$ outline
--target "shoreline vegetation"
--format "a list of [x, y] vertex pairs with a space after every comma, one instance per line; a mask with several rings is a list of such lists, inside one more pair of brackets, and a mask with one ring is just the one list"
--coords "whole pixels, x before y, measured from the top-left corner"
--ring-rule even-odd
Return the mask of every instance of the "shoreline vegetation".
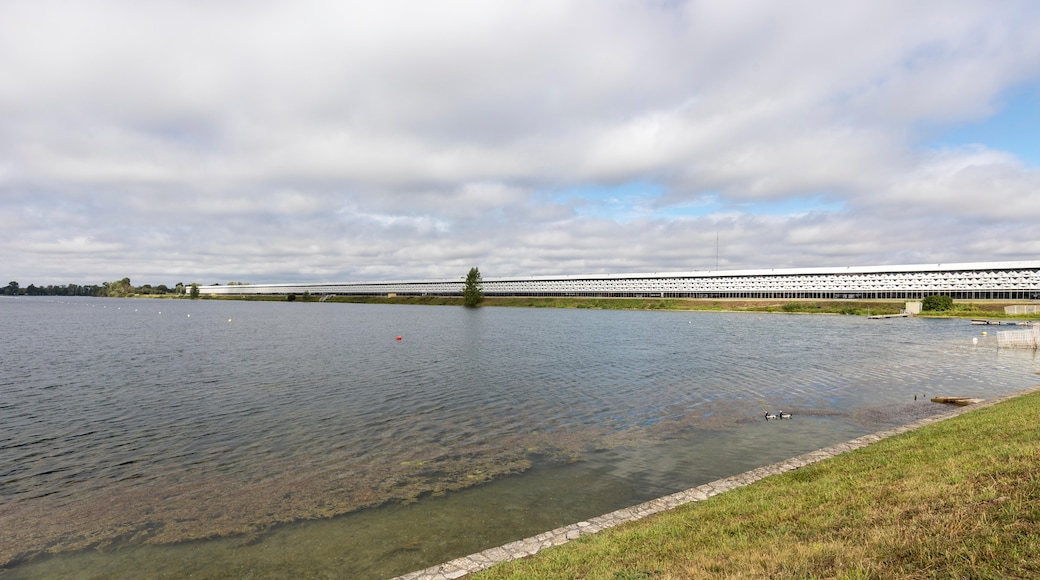
[[476, 580], [555, 578], [617, 579], [696, 578], [1032, 578], [1040, 574], [1040, 471], [1040, 392], [1032, 392], [911, 431], [800, 469], [766, 478], [741, 488], [595, 534], [471, 575]]
[[[592, 297], [520, 297], [484, 296], [481, 306], [496, 307], [597, 309], [604, 310], [654, 310], [821, 314], [870, 316], [898, 314], [904, 310], [907, 300], [753, 299], [636, 298]], [[1025, 303], [1021, 301], [996, 300], [992, 301], [954, 301], [951, 310], [923, 312], [917, 316], [1027, 320], [1036, 319], [1036, 315], [1009, 315], [1004, 312], [1004, 306]], [[346, 296], [330, 296], [323, 302], [332, 303], [422, 305], [464, 306], [464, 298], [459, 296]], [[259, 295], [255, 296], [207, 296], [200, 299], [210, 300], [287, 301], [288, 295]], [[314, 295], [296, 295], [290, 301], [317, 302], [320, 298]]]

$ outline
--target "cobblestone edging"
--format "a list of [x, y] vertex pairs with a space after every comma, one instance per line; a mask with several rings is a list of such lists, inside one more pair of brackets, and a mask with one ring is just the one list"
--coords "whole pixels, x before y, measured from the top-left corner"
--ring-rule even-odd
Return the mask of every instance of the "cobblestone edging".
[[503, 562], [530, 556], [544, 549], [564, 544], [583, 536], [675, 508], [681, 505], [707, 499], [718, 494], [750, 484], [766, 477], [797, 469], [871, 444], [878, 441], [1009, 399], [1040, 390], [1040, 384], [1021, 391], [922, 419], [900, 426], [871, 434], [736, 475], [714, 481], [680, 492], [584, 521], [562, 527], [531, 537], [486, 550], [425, 569], [400, 576], [392, 580], [454, 580]]

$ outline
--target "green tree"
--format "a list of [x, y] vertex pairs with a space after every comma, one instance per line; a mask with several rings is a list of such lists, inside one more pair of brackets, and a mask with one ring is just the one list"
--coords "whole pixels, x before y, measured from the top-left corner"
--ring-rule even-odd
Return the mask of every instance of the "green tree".
[[476, 307], [484, 300], [481, 275], [478, 268], [474, 267], [469, 270], [466, 278], [463, 293], [465, 307]]
[[128, 276], [118, 281], [105, 283], [107, 292], [106, 293], [107, 296], [114, 297], [132, 295], [135, 291]]
[[5, 289], [5, 293], [9, 295], [18, 295], [20, 290], [20, 284], [16, 281], [11, 281]]
[[197, 283], [192, 283], [190, 287], [190, 298], [195, 299], [199, 298], [199, 288]]
[[949, 311], [953, 309], [953, 298], [947, 295], [931, 295], [924, 298], [922, 302], [922, 310], [927, 311]]

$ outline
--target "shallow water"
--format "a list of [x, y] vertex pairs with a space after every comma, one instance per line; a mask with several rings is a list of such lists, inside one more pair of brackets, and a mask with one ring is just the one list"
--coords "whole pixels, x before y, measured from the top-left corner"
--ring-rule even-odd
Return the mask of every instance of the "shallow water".
[[[966, 321], [782, 315], [355, 305], [345, 304], [16, 298], [0, 300], [0, 317], [7, 332], [0, 389], [0, 556], [9, 577], [295, 577], [299, 576], [381, 578], [414, 570], [944, 410], [925, 399], [936, 394], [996, 396], [1037, 383], [1037, 363], [1031, 351], [1000, 351]], [[761, 414], [783, 408], [795, 413], [795, 421], [764, 422]]]

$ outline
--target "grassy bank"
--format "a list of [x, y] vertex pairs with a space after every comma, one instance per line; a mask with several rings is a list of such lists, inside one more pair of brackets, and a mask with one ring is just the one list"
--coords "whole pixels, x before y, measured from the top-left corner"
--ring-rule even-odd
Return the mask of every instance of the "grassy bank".
[[825, 461], [636, 522], [608, 530], [475, 575], [474, 579], [559, 578], [609, 579], [707, 578], [1031, 578], [1040, 576], [1040, 393], [1033, 393], [922, 428]]
[[[487, 297], [482, 306], [500, 307], [600, 309], [607, 310], [647, 310], [769, 312], [858, 315], [898, 314], [905, 306], [906, 300], [822, 300], [800, 299], [708, 299], [640, 298], [566, 297]], [[997, 319], [1002, 318], [1035, 319], [1037, 315], [1025, 316], [1009, 316], [1004, 314], [1004, 306], [1022, 302], [988, 301], [984, 302], [955, 302], [953, 310], [940, 312], [925, 312], [923, 316]], [[441, 305], [463, 306], [462, 297], [436, 296], [336, 296], [328, 299], [330, 303]], [[285, 301], [287, 296], [229, 296], [202, 299]], [[298, 302], [316, 302], [320, 298], [296, 296]]]
[[899, 313], [905, 304], [901, 302], [871, 301], [792, 300], [708, 299], [648, 298], [546, 297], [494, 297], [488, 299], [487, 304], [498, 306], [609, 309], [668, 310], [693, 311], [731, 311], [846, 314], [874, 314]]

